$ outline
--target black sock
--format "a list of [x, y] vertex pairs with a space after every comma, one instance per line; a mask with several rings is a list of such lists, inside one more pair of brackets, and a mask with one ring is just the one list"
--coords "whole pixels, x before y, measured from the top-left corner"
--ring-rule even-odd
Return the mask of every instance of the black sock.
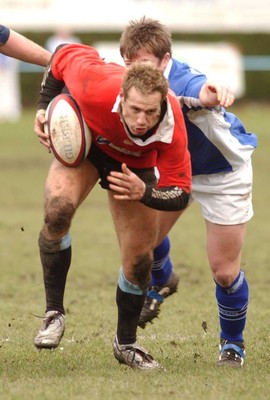
[[138, 322], [143, 305], [146, 297], [146, 293], [142, 295], [137, 295], [129, 293], [123, 292], [117, 285], [116, 299], [118, 310], [117, 336], [119, 344], [130, 344], [136, 342], [136, 335]]
[[45, 290], [46, 296], [46, 311], [54, 310], [59, 311], [64, 314], [65, 312], [63, 303], [66, 281], [67, 276], [71, 261], [71, 246], [67, 248], [67, 249], [53, 253], [46, 253], [40, 249], [40, 256], [43, 269], [44, 283]]

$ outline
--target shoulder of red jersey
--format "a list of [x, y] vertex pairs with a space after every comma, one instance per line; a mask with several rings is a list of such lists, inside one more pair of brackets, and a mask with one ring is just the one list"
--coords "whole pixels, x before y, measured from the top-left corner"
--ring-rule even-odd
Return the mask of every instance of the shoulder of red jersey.
[[65, 65], [66, 66], [70, 67], [74, 61], [84, 66], [93, 64], [96, 65], [103, 65], [105, 62], [100, 56], [97, 50], [93, 47], [87, 45], [79, 44], [66, 44], [60, 48], [54, 53], [52, 61], [52, 67], [54, 75], [57, 79], [62, 79], [60, 70], [61, 71]]
[[60, 49], [55, 52], [58, 53], [62, 53], [60, 52], [69, 53], [75, 52], [78, 53], [78, 52], [84, 54], [84, 53], [89, 54], [93, 54], [93, 56], [100, 58], [102, 61], [98, 52], [95, 48], [91, 46], [78, 43], [68, 43], [63, 46], [59, 48]]

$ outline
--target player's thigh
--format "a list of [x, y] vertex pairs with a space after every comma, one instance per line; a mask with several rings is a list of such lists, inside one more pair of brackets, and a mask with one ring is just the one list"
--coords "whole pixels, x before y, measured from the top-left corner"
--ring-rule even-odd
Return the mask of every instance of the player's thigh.
[[186, 210], [183, 210], [179, 211], [159, 211], [159, 230], [158, 245], [170, 231], [171, 229], [179, 218], [183, 213]]
[[111, 214], [112, 216], [120, 247], [123, 260], [131, 259], [139, 255], [151, 252], [156, 245], [158, 236], [159, 224], [158, 211], [148, 207], [139, 202], [115, 200], [113, 197], [113, 192], [108, 191], [108, 196]]
[[96, 169], [87, 158], [78, 167], [67, 167], [63, 165], [55, 159], [53, 159], [47, 177], [45, 187], [45, 197], [46, 201], [52, 198], [64, 198], [73, 204], [74, 208], [77, 208], [79, 204], [83, 201], [96, 183], [98, 179], [98, 174]]

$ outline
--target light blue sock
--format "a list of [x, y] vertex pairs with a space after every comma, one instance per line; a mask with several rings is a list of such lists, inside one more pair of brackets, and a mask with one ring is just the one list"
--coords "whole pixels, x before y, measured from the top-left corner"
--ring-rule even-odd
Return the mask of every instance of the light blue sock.
[[119, 287], [123, 292], [137, 295], [141, 295], [145, 293], [138, 285], [133, 284], [127, 280], [127, 279], [124, 274], [122, 266], [120, 269], [118, 281], [118, 285]]
[[221, 331], [219, 337], [230, 341], [243, 342], [243, 332], [245, 327], [249, 293], [248, 285], [243, 271], [241, 270], [238, 276], [235, 280], [229, 287], [225, 288], [216, 283], [216, 297], [218, 305]]

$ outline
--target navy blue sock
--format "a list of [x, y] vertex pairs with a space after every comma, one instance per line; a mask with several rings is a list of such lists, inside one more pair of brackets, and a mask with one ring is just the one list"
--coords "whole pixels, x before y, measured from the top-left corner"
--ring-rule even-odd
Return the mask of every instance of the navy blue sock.
[[216, 297], [218, 305], [221, 331], [219, 336], [222, 338], [230, 341], [243, 342], [243, 332], [245, 327], [249, 293], [248, 285], [243, 271], [240, 271], [239, 275], [229, 287], [225, 288], [216, 283]]
[[152, 285], [161, 285], [165, 284], [168, 280], [171, 274], [172, 270], [172, 265], [169, 254], [170, 248], [170, 242], [168, 236], [166, 236], [164, 240], [161, 243], [161, 244], [154, 249], [154, 262], [152, 268]]

